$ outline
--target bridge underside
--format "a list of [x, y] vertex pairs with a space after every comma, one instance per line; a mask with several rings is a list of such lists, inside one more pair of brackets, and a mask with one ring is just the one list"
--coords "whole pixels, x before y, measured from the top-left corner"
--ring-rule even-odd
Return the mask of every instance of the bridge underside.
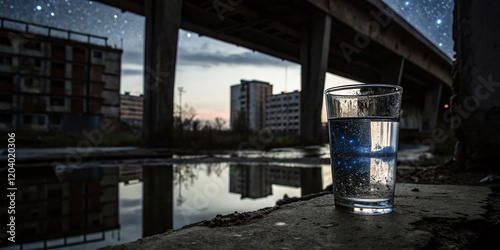
[[[435, 123], [442, 85], [451, 87], [451, 60], [399, 16], [392, 13], [388, 7], [379, 0], [254, 0], [250, 1], [234, 0], [183, 0], [180, 18], [180, 28], [241, 46], [273, 56], [300, 64], [304, 67], [317, 67], [322, 65], [304, 65], [319, 57], [306, 58], [312, 53], [326, 54], [325, 71], [361, 82], [383, 82], [400, 84], [405, 88], [404, 98], [409, 101], [413, 100], [419, 105], [418, 100], [429, 98], [423, 105], [422, 119], [420, 128], [425, 130], [432, 129]], [[104, 3], [145, 16], [149, 19], [159, 19], [151, 13], [146, 6], [170, 6], [166, 4], [155, 4], [160, 0], [98, 0]], [[327, 25], [329, 33], [326, 46], [311, 47], [321, 42], [313, 39], [326, 39], [319, 29], [314, 28], [320, 18], [328, 18]], [[323, 91], [324, 77], [303, 77], [302, 87], [312, 84], [319, 86], [313, 92]], [[320, 119], [321, 114], [300, 114], [307, 117], [304, 121]], [[311, 126], [306, 126], [301, 129], [303, 135], [315, 137], [310, 131]], [[304, 100], [317, 99], [318, 93], [310, 93], [310, 96], [301, 95]], [[163, 25], [158, 25], [156, 30], [148, 35], [164, 33]], [[303, 73], [324, 74], [321, 70], [311, 72], [302, 70]], [[319, 105], [305, 101], [303, 105]], [[308, 39], [312, 45], [303, 46]], [[167, 0], [174, 3], [180, 1]], [[320, 21], [320, 25], [326, 24]], [[146, 54], [154, 52], [150, 50]]]

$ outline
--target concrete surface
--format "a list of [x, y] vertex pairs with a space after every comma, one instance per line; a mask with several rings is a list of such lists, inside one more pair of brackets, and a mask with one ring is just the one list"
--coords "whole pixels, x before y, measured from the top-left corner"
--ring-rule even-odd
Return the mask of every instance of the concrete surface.
[[[333, 207], [333, 196], [329, 194], [276, 207], [259, 216], [248, 216], [254, 218], [242, 225], [207, 227], [200, 224], [163, 234], [147, 237], [131, 243], [109, 247], [105, 249], [207, 249], [327, 249], [331, 248], [343, 249], [463, 249], [480, 247], [499, 241], [493, 236], [499, 232], [498, 215], [498, 193], [489, 187], [479, 186], [429, 185], [406, 184], [398, 184], [396, 190], [395, 211], [389, 215], [367, 216], [356, 215], [337, 210]], [[497, 220], [492, 222], [492, 218]]]

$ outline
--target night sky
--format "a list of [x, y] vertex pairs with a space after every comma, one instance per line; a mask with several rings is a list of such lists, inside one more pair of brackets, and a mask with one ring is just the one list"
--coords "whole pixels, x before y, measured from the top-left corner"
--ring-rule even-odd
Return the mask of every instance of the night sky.
[[[229, 86], [238, 83], [240, 79], [254, 79], [272, 82], [275, 93], [300, 89], [300, 66], [295, 64], [206, 37], [188, 31], [180, 30], [176, 80], [176, 87], [182, 86], [187, 92], [182, 98], [198, 111], [200, 117], [212, 118], [218, 116], [229, 119]], [[0, 16], [19, 20], [108, 37], [108, 44], [115, 47], [123, 48], [121, 89], [121, 93], [128, 91], [134, 94], [142, 94], [144, 43], [144, 30], [145, 22], [143, 17], [96, 2], [84, 0], [0, 0]], [[386, 3], [449, 56], [453, 56], [453, 43], [451, 35], [453, 0], [385, 0]], [[349, 81], [327, 74], [326, 87]], [[199, 82], [207, 83], [200, 86]]]
[[384, 0], [389, 6], [418, 30], [424, 34], [427, 38], [444, 52], [452, 59], [454, 54], [453, 49], [452, 29], [454, 0], [414, 0], [410, 1], [398, 0]]
[[120, 45], [120, 38], [126, 38], [123, 40], [132, 41], [136, 40], [137, 44], [143, 44], [143, 40], [144, 18], [128, 12], [121, 12], [120, 10], [95, 2], [83, 0], [48, 0], [43, 1], [37, 0], [0, 0], [0, 5], [2, 8], [0, 11], [1, 16], [18, 20], [42, 24], [59, 28], [72, 30], [108, 37], [111, 45]]

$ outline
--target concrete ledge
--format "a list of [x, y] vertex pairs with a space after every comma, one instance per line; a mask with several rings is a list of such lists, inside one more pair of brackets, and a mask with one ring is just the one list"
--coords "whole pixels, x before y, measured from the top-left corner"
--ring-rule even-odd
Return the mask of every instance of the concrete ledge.
[[141, 239], [131, 243], [109, 247], [107, 249], [164, 249], [177, 248], [200, 249], [208, 248], [227, 249], [310, 249], [314, 248], [365, 249], [416, 249], [450, 247], [457, 249], [470, 247], [479, 236], [472, 240], [462, 235], [457, 235], [462, 238], [456, 240], [451, 236], [444, 240], [440, 233], [433, 230], [439, 225], [441, 230], [452, 229], [454, 225], [471, 223], [477, 226], [473, 231], [478, 234], [484, 229], [495, 226], [487, 220], [488, 208], [491, 204], [490, 196], [494, 193], [490, 187], [472, 186], [398, 184], [396, 190], [395, 212], [387, 215], [373, 216], [354, 215], [334, 209], [333, 196], [329, 194], [305, 201], [300, 201], [276, 207], [266, 214], [243, 225], [211, 228], [199, 225]]

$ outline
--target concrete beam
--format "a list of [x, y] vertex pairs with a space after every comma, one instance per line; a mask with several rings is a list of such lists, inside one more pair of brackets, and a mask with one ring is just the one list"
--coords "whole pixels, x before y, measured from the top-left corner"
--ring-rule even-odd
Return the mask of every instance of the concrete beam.
[[172, 146], [173, 132], [174, 87], [178, 34], [181, 22], [181, 12], [182, 0], [145, 0], [146, 26], [145, 59], [144, 98], [143, 129], [143, 138], [146, 146], [151, 147], [165, 147]]
[[[252, 29], [252, 27], [247, 27], [243, 30], [232, 30], [231, 33], [221, 33], [221, 29], [228, 27], [235, 27], [242, 24], [227, 17], [222, 21], [215, 11], [209, 12], [197, 6], [186, 1], [183, 6], [183, 20], [181, 24], [182, 29], [190, 30], [205, 36], [207, 36], [244, 47], [293, 62], [298, 62], [300, 47], [296, 44], [292, 42], [287, 42], [260, 29]], [[276, 29], [282, 30], [281, 25], [265, 20], [267, 24], [272, 27], [276, 26]], [[255, 20], [260, 21], [261, 19], [252, 14], [251, 20]], [[243, 6], [238, 6], [238, 11], [244, 10]], [[289, 35], [295, 35], [295, 33]]]
[[385, 83], [401, 85], [402, 75], [403, 77], [405, 60], [404, 58], [401, 58], [394, 60], [391, 62], [384, 65], [383, 70], [381, 76], [381, 83]]
[[[399, 16], [393, 13], [389, 7], [380, 0], [355, 1], [335, 0], [323, 1], [325, 0], [306, 0], [334, 18], [352, 27], [360, 36], [368, 38], [370, 41], [374, 41], [428, 72], [449, 86], [452, 84], [451, 69], [451, 60], [442, 52], [431, 43], [420, 33]], [[414, 37], [414, 39], [408, 39], [408, 37]], [[351, 42], [355, 41], [355, 36]]]
[[331, 17], [322, 13], [314, 14], [309, 23], [304, 27], [301, 42], [301, 89], [300, 120], [300, 131], [303, 142], [310, 143], [316, 143], [321, 141], [322, 128], [321, 121], [321, 115], [323, 100], [324, 85], [328, 60], [331, 26]]

